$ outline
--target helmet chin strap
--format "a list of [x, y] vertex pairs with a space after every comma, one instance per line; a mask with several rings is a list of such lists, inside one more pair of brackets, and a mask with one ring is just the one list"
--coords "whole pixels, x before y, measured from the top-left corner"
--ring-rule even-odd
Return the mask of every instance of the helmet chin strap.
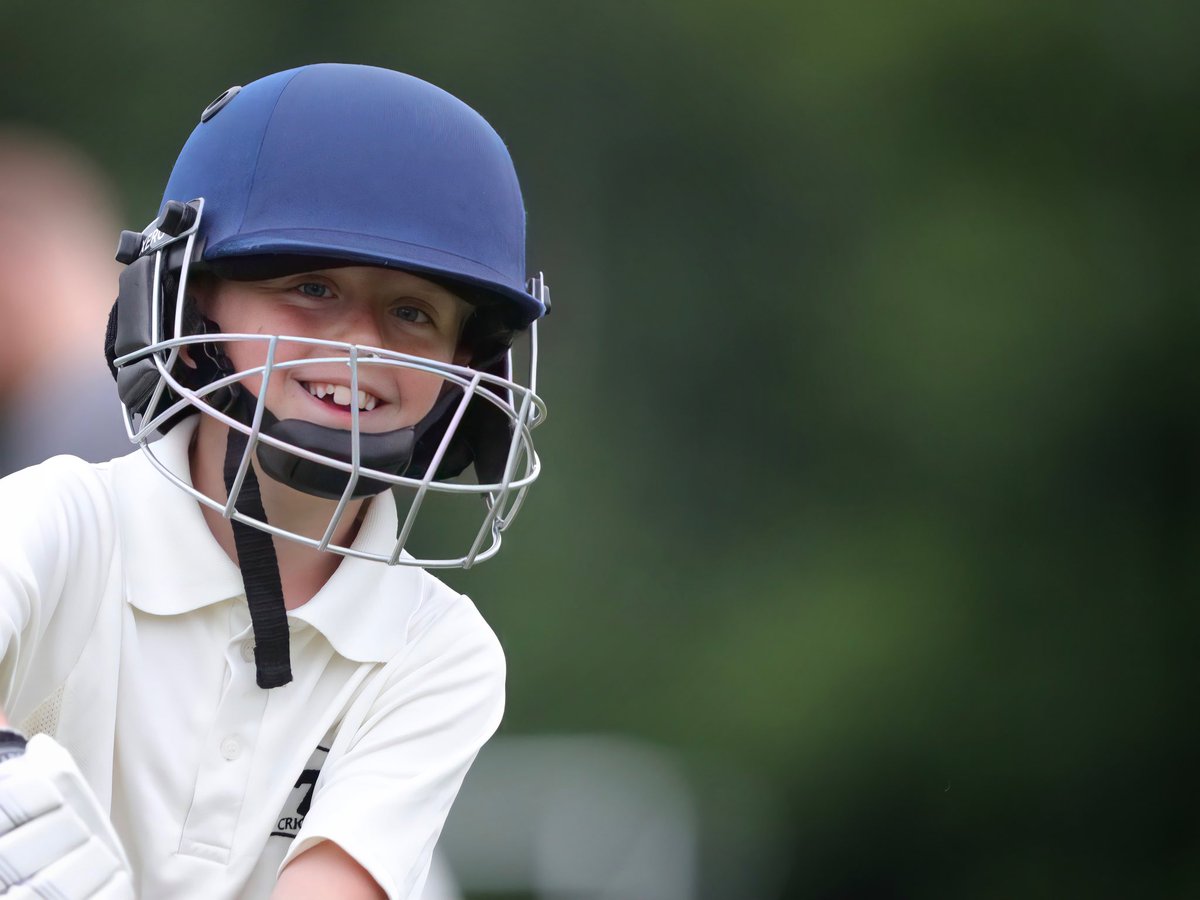
[[[268, 689], [285, 685], [292, 680], [288, 626], [277, 558], [270, 534], [234, 519], [231, 523], [238, 560], [250, 614], [255, 643], [256, 682], [260, 688]], [[238, 494], [237, 507], [246, 515], [267, 522], [254, 466], [248, 466]], [[249, 437], [236, 429], [229, 428], [223, 474], [227, 494], [231, 492]]]

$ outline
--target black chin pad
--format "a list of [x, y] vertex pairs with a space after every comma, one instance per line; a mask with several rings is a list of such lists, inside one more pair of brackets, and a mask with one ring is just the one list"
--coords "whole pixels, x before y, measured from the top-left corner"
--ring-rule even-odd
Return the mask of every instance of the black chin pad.
[[[257, 458], [265, 473], [274, 479], [310, 494], [328, 499], [341, 499], [351, 474], [304, 458], [260, 441], [257, 448]], [[264, 433], [285, 442], [342, 462], [351, 462], [351, 434], [348, 430], [333, 429], [302, 420], [289, 419], [273, 423]], [[379, 434], [359, 434], [360, 466], [392, 474], [398, 474], [408, 467], [414, 444], [414, 428], [406, 428]], [[360, 476], [351, 495], [354, 500], [378, 494], [391, 486], [376, 479]]]

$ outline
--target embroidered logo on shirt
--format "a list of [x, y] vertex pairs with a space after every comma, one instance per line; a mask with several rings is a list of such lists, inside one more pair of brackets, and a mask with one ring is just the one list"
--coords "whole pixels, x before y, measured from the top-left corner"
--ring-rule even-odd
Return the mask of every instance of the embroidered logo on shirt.
[[303, 824], [304, 818], [310, 808], [316, 782], [320, 774], [321, 768], [329, 751], [328, 739], [316, 748], [305, 767], [300, 774], [283, 808], [271, 835], [294, 839]]

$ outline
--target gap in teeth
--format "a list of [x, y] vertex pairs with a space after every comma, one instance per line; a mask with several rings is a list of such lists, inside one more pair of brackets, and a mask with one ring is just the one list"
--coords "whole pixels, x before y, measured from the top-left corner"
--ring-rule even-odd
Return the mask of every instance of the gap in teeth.
[[[348, 386], [326, 383], [306, 382], [304, 384], [308, 392], [319, 399], [323, 399], [328, 396], [336, 405], [349, 407], [352, 394]], [[366, 411], [374, 409], [378, 402], [376, 397], [360, 389], [357, 393], [357, 405], [359, 409]]]

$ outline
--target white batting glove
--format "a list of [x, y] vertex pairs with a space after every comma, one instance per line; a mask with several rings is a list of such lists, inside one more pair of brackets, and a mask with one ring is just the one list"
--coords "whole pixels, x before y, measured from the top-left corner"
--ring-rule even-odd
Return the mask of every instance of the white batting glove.
[[23, 755], [11, 757], [0, 763], [0, 887], [4, 900], [131, 900], [135, 897], [127, 859], [108, 818], [67, 751], [43, 734], [30, 739]]

